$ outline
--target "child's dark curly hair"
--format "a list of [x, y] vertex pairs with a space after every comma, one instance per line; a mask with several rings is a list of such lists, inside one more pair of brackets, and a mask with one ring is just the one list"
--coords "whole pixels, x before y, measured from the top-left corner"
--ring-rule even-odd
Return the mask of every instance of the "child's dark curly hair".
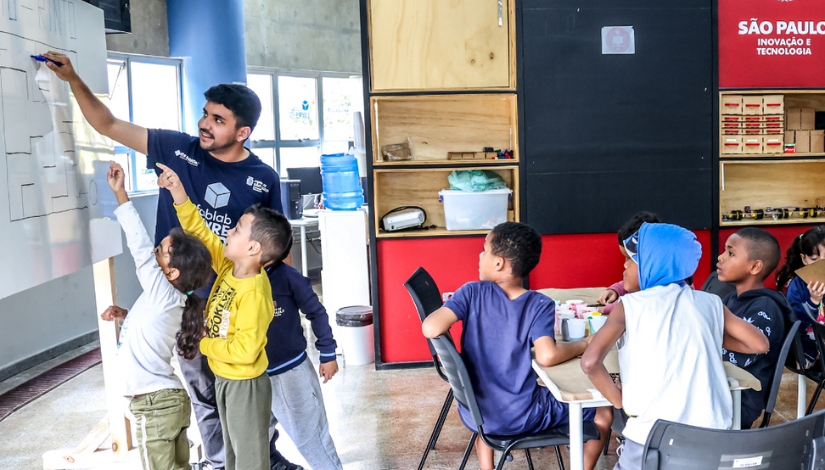
[[179, 354], [186, 359], [193, 359], [198, 351], [200, 342], [205, 328], [204, 317], [205, 301], [192, 293], [207, 283], [212, 273], [211, 256], [207, 248], [198, 238], [187, 234], [180, 228], [176, 228], [169, 232], [171, 237], [169, 266], [178, 270], [180, 275], [171, 283], [179, 290], [187, 295], [181, 323], [181, 329], [177, 335], [177, 345]]
[[490, 243], [492, 254], [503, 257], [510, 262], [513, 276], [526, 278], [537, 265], [541, 257], [542, 243], [541, 236], [530, 226], [514, 222], [507, 222], [496, 226], [491, 232]]

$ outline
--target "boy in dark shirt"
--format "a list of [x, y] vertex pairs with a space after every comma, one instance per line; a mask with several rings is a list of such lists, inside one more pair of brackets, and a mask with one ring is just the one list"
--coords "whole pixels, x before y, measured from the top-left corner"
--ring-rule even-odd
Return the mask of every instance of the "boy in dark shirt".
[[[538, 431], [569, 423], [568, 405], [556, 401], [547, 388], [538, 386], [532, 367], [531, 346], [535, 347], [536, 361], [543, 366], [552, 366], [581, 355], [589, 343], [589, 338], [573, 343], [556, 343], [554, 337], [555, 306], [553, 300], [536, 292], [524, 289], [523, 281], [538, 263], [541, 252], [541, 237], [529, 226], [512, 222], [496, 226], [486, 238], [479, 262], [479, 281], [463, 285], [444, 306], [430, 315], [423, 323], [422, 330], [426, 337], [433, 338], [448, 331], [451, 325], [463, 320], [461, 355], [469, 374], [485, 423], [485, 432], [498, 435], [514, 435]], [[599, 457], [612, 417], [612, 408], [585, 409], [584, 419], [596, 422], [602, 439], [588, 441], [584, 447], [585, 468], [593, 470]], [[493, 469], [493, 451], [478, 438], [476, 445], [480, 469]], [[459, 406], [460, 417], [468, 428], [475, 431], [469, 411]]]
[[[266, 269], [272, 286], [272, 294], [275, 305], [274, 317], [268, 328], [266, 350], [269, 363], [267, 370], [272, 386], [272, 403], [270, 429], [271, 437], [276, 432], [275, 427], [279, 421], [311, 468], [315, 470], [342, 470], [342, 465], [331, 438], [318, 376], [326, 383], [338, 370], [335, 351], [336, 347], [326, 310], [312, 289], [311, 281], [290, 265], [280, 262]], [[317, 377], [306, 352], [307, 343], [301, 323], [299, 310], [305, 314], [317, 339], [315, 345], [320, 354], [320, 365]], [[277, 457], [273, 453], [273, 469]]]
[[780, 247], [775, 237], [766, 231], [758, 228], [748, 227], [740, 230], [729, 237], [726, 243], [725, 250], [718, 258], [717, 271], [719, 280], [736, 285], [736, 290], [725, 297], [723, 303], [734, 315], [747, 321], [756, 327], [768, 338], [770, 345], [769, 352], [762, 354], [745, 354], [737, 352], [722, 350], [724, 360], [743, 368], [755, 376], [762, 384], [762, 391], [746, 390], [742, 392], [741, 429], [749, 429], [765, 408], [767, 400], [767, 394], [785, 336], [784, 320], [790, 313], [786, 302], [782, 295], [776, 291], [764, 287], [764, 281], [777, 266], [781, 256]]

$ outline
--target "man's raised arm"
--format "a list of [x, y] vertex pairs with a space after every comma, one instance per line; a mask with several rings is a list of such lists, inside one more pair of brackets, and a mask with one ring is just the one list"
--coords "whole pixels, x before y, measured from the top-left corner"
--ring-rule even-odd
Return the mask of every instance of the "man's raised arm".
[[68, 82], [84, 116], [97, 132], [141, 153], [146, 154], [148, 150], [148, 130], [129, 122], [118, 119], [114, 116], [104, 103], [99, 100], [77, 74], [74, 69], [69, 58], [66, 55], [52, 51], [41, 54], [47, 58], [63, 64], [58, 66], [52, 62], [45, 62], [46, 66], [53, 71], [61, 79]]

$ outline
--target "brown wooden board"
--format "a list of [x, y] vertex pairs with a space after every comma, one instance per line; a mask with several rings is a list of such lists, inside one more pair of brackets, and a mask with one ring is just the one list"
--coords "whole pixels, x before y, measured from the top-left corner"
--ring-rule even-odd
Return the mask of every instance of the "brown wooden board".
[[371, 81], [373, 91], [459, 90], [470, 89], [516, 89], [515, 0], [503, 0], [500, 7], [497, 1], [480, 2], [476, 0], [368, 0], [368, 10]]
[[821, 260], [803, 267], [794, 272], [807, 283], [814, 282], [825, 282], [825, 260]]

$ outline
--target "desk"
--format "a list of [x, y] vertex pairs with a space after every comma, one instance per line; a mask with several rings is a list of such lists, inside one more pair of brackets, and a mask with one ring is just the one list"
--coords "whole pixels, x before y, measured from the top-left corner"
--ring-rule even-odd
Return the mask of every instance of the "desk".
[[306, 231], [307, 227], [318, 226], [319, 224], [318, 218], [303, 218], [301, 219], [289, 220], [291, 226], [300, 228], [301, 240], [302, 270], [302, 276], [308, 277], [307, 243]]
[[590, 305], [596, 304], [599, 296], [607, 287], [598, 287], [594, 288], [561, 289], [554, 289], [550, 288], [546, 289], [541, 289], [536, 291], [553, 299], [559, 300], [563, 303], [569, 300], [581, 300]]
[[[551, 367], [542, 367], [534, 359], [532, 365], [539, 378], [540, 382], [548, 388], [556, 400], [569, 404], [570, 451], [571, 465], [572, 470], [583, 470], [583, 449], [582, 418], [583, 408], [613, 406], [596, 389], [581, 369], [581, 358], [574, 358], [564, 363]], [[761, 390], [761, 383], [748, 372], [727, 362], [723, 362], [731, 391], [733, 402], [733, 429], [739, 429], [741, 412], [741, 390], [748, 389]], [[604, 364], [609, 373], [619, 373], [618, 350], [614, 347], [605, 358]]]

